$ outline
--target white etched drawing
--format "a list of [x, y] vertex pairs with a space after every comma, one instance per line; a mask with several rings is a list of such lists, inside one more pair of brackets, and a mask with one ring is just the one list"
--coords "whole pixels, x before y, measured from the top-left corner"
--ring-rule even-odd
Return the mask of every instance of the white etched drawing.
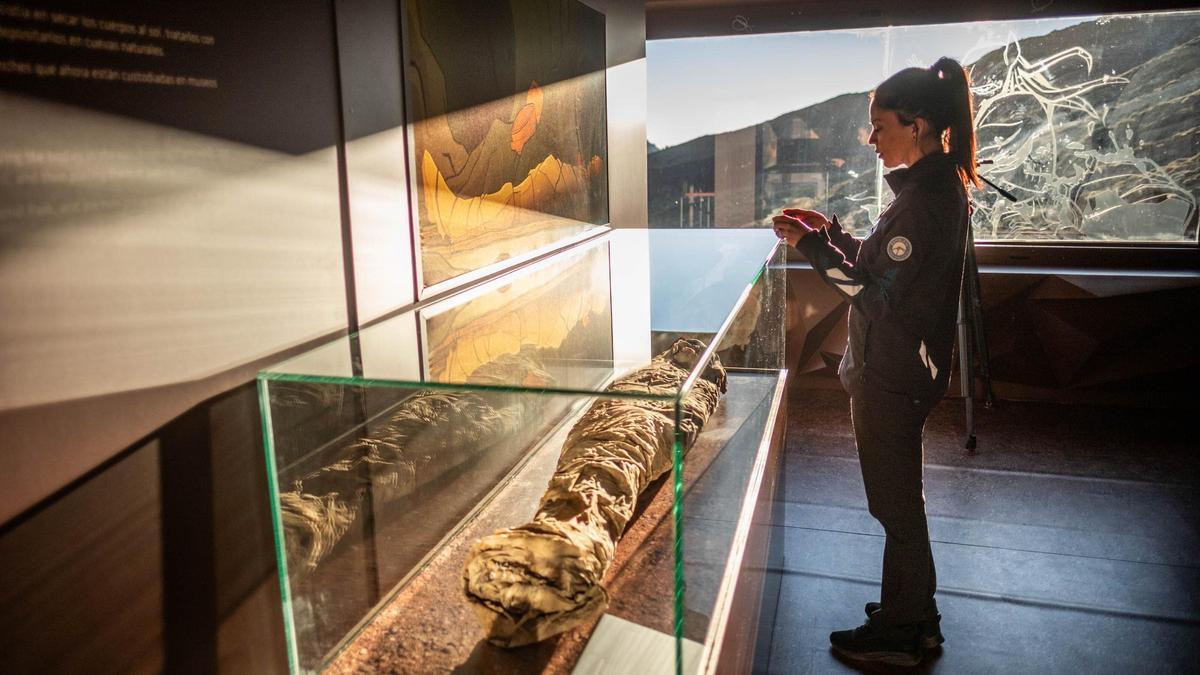
[[1094, 101], [1113, 100], [1129, 79], [1116, 73], [1094, 74], [1095, 58], [1082, 47], [1069, 48], [1033, 61], [1023, 56], [1019, 42], [1011, 39], [1003, 54], [1004, 72], [1002, 77], [981, 82], [975, 88], [978, 156], [993, 161], [982, 173], [1018, 198], [1014, 203], [990, 193], [982, 197], [973, 217], [977, 239], [1015, 239], [1177, 241], [1194, 231], [1197, 208], [1196, 197], [1152, 159], [1139, 155], [1132, 128], [1109, 125], [1109, 104]]

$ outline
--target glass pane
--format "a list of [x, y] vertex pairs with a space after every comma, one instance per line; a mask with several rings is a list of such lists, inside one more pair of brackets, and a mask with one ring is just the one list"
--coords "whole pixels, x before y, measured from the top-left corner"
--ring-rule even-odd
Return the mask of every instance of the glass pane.
[[[836, 215], [855, 235], [864, 236], [891, 196], [867, 140], [869, 92], [885, 77], [907, 66], [927, 67], [943, 54], [960, 60], [973, 74], [979, 153], [983, 175], [1014, 196], [1012, 201], [990, 187], [978, 192], [974, 223], [976, 241], [1197, 242], [1200, 146], [1195, 101], [1200, 85], [1192, 75], [1197, 57], [1200, 11], [912, 26], [866, 30], [656, 41], [648, 44], [649, 213], [652, 227], [736, 227], [768, 224], [771, 215], [786, 207], [812, 208]], [[680, 100], [705, 100], [704, 106], [679, 106]]]
[[651, 279], [651, 329], [657, 334], [710, 336], [718, 331], [742, 296], [754, 280], [778, 240], [770, 229], [754, 229], [736, 232], [718, 231], [654, 230], [647, 233], [650, 245]]
[[675, 487], [681, 507], [676, 512], [676, 551], [683, 556], [676, 561], [676, 635], [681, 655], [693, 644], [708, 644], [722, 625], [713, 620], [730, 610], [733, 579], [750, 584], [750, 577], [763, 572], [757, 559], [748, 570], [741, 555], [754, 521], [774, 419], [783, 385], [784, 350], [783, 315], [786, 286], [782, 248], [777, 250], [720, 339], [715, 351], [727, 373], [726, 390], [714, 412], [704, 425], [704, 433], [689, 448], [684, 441], [676, 445]]
[[[571, 402], [566, 398], [514, 392], [425, 390], [399, 387], [381, 389], [331, 384], [264, 381], [265, 395], [271, 403], [271, 427], [276, 430], [272, 447], [277, 486], [280, 570], [286, 570], [289, 641], [301, 670], [319, 670], [381, 600], [419, 569], [443, 539], [456, 530], [562, 418]], [[308, 424], [286, 426], [299, 387], [310, 400], [325, 400], [324, 415], [302, 420]], [[314, 427], [324, 433], [308, 434]]]
[[[847, 226], [868, 228], [865, 207], [876, 207], [875, 155], [865, 143], [869, 134], [866, 94], [884, 75], [886, 29], [650, 41], [647, 45], [648, 100], [647, 107], [649, 217], [650, 227], [770, 227], [770, 217], [785, 207], [814, 208], [841, 214]], [[680, 105], [680, 101], [698, 101], [696, 105]]]
[[893, 28], [888, 56], [894, 70], [911, 64], [926, 67], [943, 54], [957, 58], [971, 69], [975, 95], [978, 151], [985, 176], [1017, 197], [1012, 202], [990, 188], [978, 194], [974, 222], [976, 240], [1139, 241], [1196, 242], [1197, 159], [1200, 148], [1195, 101], [1200, 84], [1191, 74], [1197, 62], [1196, 34], [1200, 34], [1200, 12], [1167, 13]]
[[[587, 243], [417, 310], [410, 311], [266, 369], [262, 375], [273, 379], [342, 381], [359, 385], [363, 379], [385, 382], [493, 386], [467, 377], [474, 365], [497, 354], [518, 352], [525, 344], [539, 347], [541, 356], [570, 366], [542, 388], [585, 393], [597, 392], [611, 376], [642, 365], [678, 337], [694, 337], [708, 344], [747, 296], [747, 292], [779, 241], [768, 228], [714, 231], [626, 230], [609, 232]], [[616, 349], [614, 340], [641, 345], [636, 349]], [[613, 288], [634, 282], [627, 292], [614, 293]]]

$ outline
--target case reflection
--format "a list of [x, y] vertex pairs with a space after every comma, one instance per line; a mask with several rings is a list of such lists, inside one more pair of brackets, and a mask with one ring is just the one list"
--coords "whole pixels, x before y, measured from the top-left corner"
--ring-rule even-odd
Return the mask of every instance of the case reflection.
[[539, 389], [591, 390], [601, 387], [614, 376], [608, 242], [598, 241], [419, 310], [409, 326], [420, 333], [422, 381], [378, 387], [329, 381], [269, 381], [267, 385], [278, 477], [281, 548], [300, 665], [303, 670], [319, 669], [354, 632], [355, 625], [374, 607], [404, 585], [460, 526], [582, 400], [578, 397], [543, 395]]

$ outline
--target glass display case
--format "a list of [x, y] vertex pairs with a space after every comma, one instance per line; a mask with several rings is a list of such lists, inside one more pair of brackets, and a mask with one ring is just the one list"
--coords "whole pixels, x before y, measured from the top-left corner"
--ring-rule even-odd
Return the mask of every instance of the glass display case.
[[260, 372], [258, 379], [289, 659], [293, 672], [376, 670], [398, 672], [612, 670], [617, 651], [636, 661], [639, 671], [696, 672], [715, 662], [768, 465], [766, 459], [780, 425], [784, 370], [784, 286], [782, 246], [769, 229], [610, 231], [450, 295], [434, 299]]

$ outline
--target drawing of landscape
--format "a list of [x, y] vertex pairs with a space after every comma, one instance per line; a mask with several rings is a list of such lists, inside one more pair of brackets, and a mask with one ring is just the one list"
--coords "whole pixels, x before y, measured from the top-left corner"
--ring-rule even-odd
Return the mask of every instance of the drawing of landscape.
[[609, 273], [609, 249], [607, 245], [588, 245], [584, 251], [555, 257], [553, 264], [484, 284], [477, 295], [462, 303], [453, 298], [421, 312], [427, 348], [427, 379], [447, 383], [464, 383], [477, 368], [504, 355], [527, 353], [535, 357], [552, 379], [492, 383], [537, 387], [595, 387], [611, 372], [612, 348], [612, 322]]
[[429, 0], [408, 0], [405, 38], [406, 82], [413, 134], [412, 158], [422, 281], [426, 287], [536, 250], [608, 222], [604, 16], [575, 0], [434, 3]]
[[[980, 168], [982, 174], [1017, 197], [1013, 203], [989, 188], [975, 194], [977, 206], [973, 218], [976, 240], [1196, 241], [1200, 159], [1200, 12], [1103, 17], [1038, 36], [1011, 42], [966, 63], [973, 80], [979, 158], [993, 162]], [[850, 92], [753, 126], [757, 163], [752, 200], [732, 222], [714, 222], [717, 227], [764, 227], [778, 210], [788, 207], [816, 208], [837, 215], [862, 235], [891, 197], [876, 175], [876, 158], [869, 144], [868, 92]], [[678, 228], [696, 206], [694, 195], [713, 190], [712, 162], [718, 138], [707, 136], [649, 153], [651, 225]]]

